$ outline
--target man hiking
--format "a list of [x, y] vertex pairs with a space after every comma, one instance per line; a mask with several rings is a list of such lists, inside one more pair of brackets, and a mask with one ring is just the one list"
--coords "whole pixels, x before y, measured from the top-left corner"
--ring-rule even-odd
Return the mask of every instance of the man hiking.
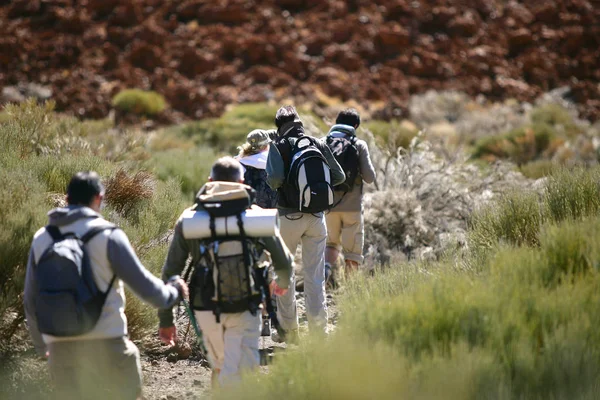
[[356, 137], [356, 130], [360, 124], [360, 115], [355, 109], [349, 108], [339, 113], [336, 119], [336, 123], [330, 130], [325, 140], [346, 174], [346, 179], [344, 183], [334, 187], [334, 206], [326, 216], [328, 236], [325, 256], [326, 260], [326, 272], [329, 278], [333, 266], [338, 258], [340, 250], [343, 250], [346, 274], [358, 269], [358, 265], [363, 262], [364, 229], [363, 216], [363, 183], [374, 183], [376, 177], [376, 173], [369, 155], [369, 151], [366, 142]]
[[67, 188], [67, 207], [55, 209], [49, 212], [49, 224], [35, 233], [30, 251], [26, 274], [24, 303], [29, 331], [38, 354], [47, 356], [50, 373], [58, 399], [132, 399], [141, 398], [142, 381], [139, 350], [128, 338], [127, 321], [124, 313], [125, 303], [124, 283], [140, 298], [155, 307], [171, 307], [187, 294], [187, 287], [183, 280], [176, 277], [165, 284], [144, 268], [131, 246], [125, 233], [108, 222], [99, 214], [105, 190], [96, 172], [79, 172], [73, 176]]
[[[324, 256], [327, 234], [324, 213], [333, 203], [333, 187], [345, 181], [345, 175], [326, 144], [305, 134], [303, 125], [294, 106], [283, 106], [276, 112], [275, 121], [277, 132], [275, 141], [270, 147], [266, 170], [269, 187], [278, 190], [278, 205], [282, 238], [292, 253], [296, 251], [298, 244], [302, 242], [302, 254], [307, 317], [310, 328], [316, 331], [326, 332], [327, 318], [327, 309], [325, 293]], [[298, 317], [294, 290], [289, 290], [284, 296], [277, 296], [277, 302], [279, 322], [286, 333], [283, 341], [292, 342], [297, 339]], [[295, 289], [295, 276], [291, 288]]]
[[266, 208], [275, 208], [277, 203], [277, 192], [269, 187], [267, 183], [267, 177], [265, 169], [267, 161], [270, 139], [268, 131], [256, 129], [247, 134], [247, 142], [239, 147], [238, 161], [242, 164], [244, 172], [244, 183], [252, 187], [256, 192], [256, 203], [259, 207]]
[[[163, 269], [163, 277], [182, 273], [191, 254], [190, 301], [208, 352], [207, 356], [213, 370], [213, 383], [226, 384], [239, 379], [241, 372], [257, 367], [260, 362], [258, 347], [262, 323], [260, 308], [268, 288], [260, 284], [265, 268], [257, 268], [259, 259], [264, 251], [270, 253], [276, 275], [271, 284], [271, 290], [278, 295], [284, 294], [290, 285], [292, 256], [284, 244], [277, 229], [277, 213], [271, 212], [270, 226], [265, 226], [264, 221], [251, 220], [250, 211], [259, 216], [265, 211], [255, 205], [250, 207], [253, 190], [243, 183], [242, 167], [238, 161], [230, 157], [225, 157], [216, 161], [212, 168], [208, 183], [197, 193], [195, 206], [185, 211], [175, 225], [174, 234]], [[171, 310], [159, 310], [160, 323], [159, 336], [164, 343], [173, 344], [177, 338]], [[257, 229], [273, 232], [270, 236], [261, 237], [254, 234]]]

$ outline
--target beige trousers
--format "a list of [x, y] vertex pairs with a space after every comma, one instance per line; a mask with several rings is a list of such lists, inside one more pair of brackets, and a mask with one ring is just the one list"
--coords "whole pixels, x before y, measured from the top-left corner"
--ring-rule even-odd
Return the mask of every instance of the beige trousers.
[[142, 378], [139, 350], [128, 338], [122, 337], [111, 339], [62, 341], [48, 344], [49, 356], [48, 364], [57, 399], [65, 400], [90, 399], [131, 400], [141, 398]]
[[254, 369], [260, 365], [259, 344], [259, 339], [261, 331], [261, 312], [254, 316], [248, 311], [242, 313], [226, 314], [220, 314], [220, 323], [216, 323], [216, 317], [212, 311], [195, 311], [196, 319], [201, 330], [212, 368], [221, 370], [218, 379], [221, 385], [239, 380], [243, 371]]
[[[327, 237], [327, 230], [323, 214], [318, 215], [295, 213], [290, 215], [280, 217], [280, 227], [281, 235], [288, 248], [294, 255], [299, 244], [302, 243], [302, 256], [306, 310], [307, 317], [310, 329], [325, 332], [327, 327], [327, 308], [325, 290], [325, 274], [324, 269], [325, 261], [324, 256]], [[290, 288], [284, 296], [277, 296], [278, 318], [284, 330], [291, 330], [298, 329], [298, 316], [295, 293], [295, 275], [293, 275]]]
[[326, 215], [327, 230], [328, 234], [327, 247], [334, 247], [342, 251], [346, 260], [354, 261], [360, 264], [365, 260], [363, 256], [364, 236], [364, 225], [362, 211], [354, 211], [350, 212], [331, 212]]

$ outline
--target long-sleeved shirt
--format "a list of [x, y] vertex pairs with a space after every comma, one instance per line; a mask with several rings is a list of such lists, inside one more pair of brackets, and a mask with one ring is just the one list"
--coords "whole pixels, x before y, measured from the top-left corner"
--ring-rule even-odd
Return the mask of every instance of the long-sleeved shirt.
[[[166, 285], [159, 279], [146, 270], [135, 253], [125, 233], [120, 230], [106, 230], [95, 236], [85, 245], [89, 256], [95, 281], [99, 290], [106, 291], [114, 274], [117, 277], [108, 295], [99, 320], [94, 329], [83, 335], [68, 337], [57, 337], [40, 333], [38, 328], [35, 307], [37, 288], [35, 269], [43, 253], [52, 243], [52, 238], [45, 228], [41, 228], [34, 236], [29, 256], [26, 274], [24, 303], [27, 322], [32, 340], [39, 354], [44, 354], [46, 344], [57, 341], [74, 340], [105, 339], [121, 337], [127, 335], [127, 321], [124, 313], [125, 303], [124, 283], [140, 298], [154, 307], [172, 307], [179, 299], [178, 289], [170, 285]], [[49, 214], [50, 224], [58, 227], [62, 233], [73, 232], [81, 237], [92, 227], [111, 225], [101, 215], [86, 206], [70, 206], [53, 210]]]
[[[267, 182], [272, 189], [280, 189], [285, 181], [286, 167], [284, 160], [276, 145], [272, 144], [269, 149], [266, 169], [267, 175]], [[316, 145], [325, 158], [330, 168], [331, 174], [331, 183], [333, 187], [344, 182], [346, 178], [343, 170], [331, 152], [328, 146], [323, 141], [316, 139]], [[278, 131], [279, 138], [296, 137], [304, 136], [304, 129], [301, 122], [290, 122], [282, 126]], [[289, 208], [283, 201], [283, 196], [279, 195], [279, 199], [278, 208], [282, 216], [293, 213], [298, 212], [298, 209]]]
[[[358, 211], [362, 210], [363, 184], [365, 183], [370, 184], [374, 182], [376, 178], [376, 172], [371, 160], [367, 144], [364, 140], [356, 139], [356, 146], [358, 150], [359, 160], [359, 174], [352, 190], [347, 193], [340, 191], [334, 191], [334, 202], [335, 206], [330, 212], [345, 212]], [[350, 125], [337, 124], [332, 127], [328, 135], [336, 137], [344, 136], [355, 135], [355, 129]]]
[[[173, 275], [180, 275], [184, 269], [189, 256], [191, 256], [191, 265], [194, 266], [198, 265], [201, 259], [200, 248], [200, 244], [203, 239], [186, 239], [183, 234], [183, 214], [176, 223], [174, 230], [174, 235], [168, 251], [167, 258], [163, 267], [162, 275], [164, 280]], [[276, 275], [276, 281], [279, 287], [284, 288], [288, 288], [291, 281], [293, 257], [285, 245], [279, 233], [271, 237], [256, 238], [270, 254]], [[158, 311], [160, 327], [168, 327], [173, 326], [173, 313], [172, 309], [162, 309]]]

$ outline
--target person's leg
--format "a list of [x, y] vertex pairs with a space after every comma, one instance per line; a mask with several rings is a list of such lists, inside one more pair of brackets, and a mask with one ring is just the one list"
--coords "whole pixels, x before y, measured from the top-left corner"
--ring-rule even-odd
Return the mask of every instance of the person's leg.
[[324, 216], [316, 217], [312, 215], [306, 214], [305, 217], [310, 223], [306, 232], [302, 239], [302, 254], [304, 269], [304, 282], [306, 305], [306, 311], [310, 329], [315, 329], [326, 331], [327, 321], [327, 309], [325, 291], [324, 256], [327, 238], [327, 230]]
[[342, 222], [341, 217], [342, 213], [338, 212], [331, 212], [326, 215], [327, 239], [327, 246], [325, 256], [325, 262], [332, 266], [336, 263], [339, 256], [340, 251], [341, 247], [341, 242], [340, 237], [342, 226]]
[[75, 400], [83, 397], [84, 394], [81, 392], [79, 360], [81, 359], [78, 343], [74, 341], [66, 342], [55, 342], [48, 345], [49, 356], [48, 365], [52, 384], [53, 394], [52, 398], [64, 400]]
[[341, 243], [343, 248], [347, 274], [351, 273], [357, 270], [359, 265], [363, 262], [364, 230], [362, 211], [356, 211], [354, 212], [346, 212], [342, 213]]
[[99, 346], [95, 346], [94, 353], [95, 354], [91, 360], [90, 367], [95, 370], [94, 360], [102, 359], [102, 354], [111, 355], [105, 364], [105, 369], [103, 370], [102, 385], [110, 389], [111, 395], [105, 398], [128, 400], [138, 399], [142, 399], [142, 374], [140, 356], [137, 346], [127, 338], [123, 337], [119, 338], [97, 341]]
[[238, 381], [244, 371], [256, 368], [260, 365], [259, 342], [261, 323], [261, 319], [260, 312], [253, 316], [248, 310], [247, 312], [232, 314], [226, 314], [223, 319], [224, 331], [224, 363], [219, 378], [220, 385]]
[[52, 379], [56, 387], [56, 398], [61, 400], [68, 399], [99, 399], [132, 400], [141, 398], [142, 384], [141, 364], [137, 347], [125, 337], [95, 340], [82, 340], [54, 343], [49, 346], [50, 354], [49, 365]]
[[208, 354], [206, 355], [213, 371], [213, 377], [212, 381], [213, 385], [218, 382], [218, 378], [224, 362], [224, 335], [222, 322], [217, 324], [215, 314], [211, 311], [194, 311], [196, 319], [202, 334], [204, 343]]
[[[298, 318], [295, 294], [295, 275], [293, 272], [289, 290], [285, 295], [276, 297], [277, 305], [277, 315], [282, 328], [286, 331], [294, 330], [298, 329]], [[282, 238], [292, 255], [295, 253], [306, 226], [306, 219], [304, 215], [299, 219], [300, 214], [293, 214], [289, 216], [292, 220], [285, 217], [280, 217], [280, 230]]]

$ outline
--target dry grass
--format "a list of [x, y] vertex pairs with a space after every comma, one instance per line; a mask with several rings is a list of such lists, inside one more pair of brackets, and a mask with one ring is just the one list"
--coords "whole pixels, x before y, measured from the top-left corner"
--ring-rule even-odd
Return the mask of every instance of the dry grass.
[[143, 171], [139, 171], [134, 174], [129, 174], [124, 170], [120, 168], [115, 175], [107, 179], [106, 186], [105, 200], [113, 209], [124, 216], [126, 216], [141, 202], [152, 198], [155, 188], [155, 181], [153, 177], [150, 173]]

